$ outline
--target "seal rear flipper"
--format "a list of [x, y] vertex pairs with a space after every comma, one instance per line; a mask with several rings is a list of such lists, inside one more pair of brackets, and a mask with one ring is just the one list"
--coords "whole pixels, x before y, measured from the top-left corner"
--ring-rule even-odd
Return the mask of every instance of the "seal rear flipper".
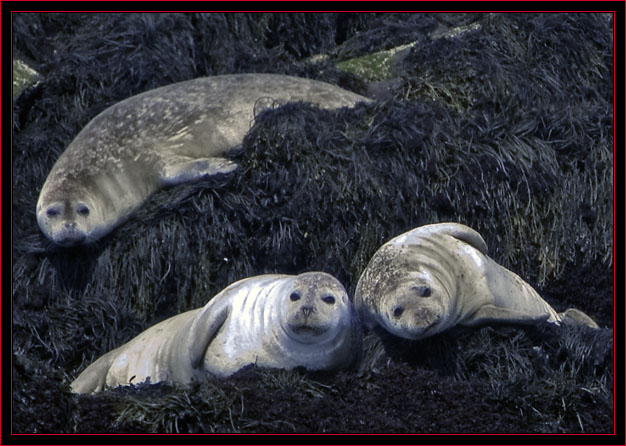
[[559, 313], [560, 319], [563, 324], [569, 326], [579, 326], [581, 325], [596, 329], [600, 328], [593, 319], [583, 312], [574, 308], [570, 308], [564, 312]]
[[486, 242], [478, 232], [468, 226], [458, 223], [450, 222], [425, 225], [416, 228], [400, 236], [393, 240], [394, 244], [402, 244], [406, 243], [411, 244], [413, 240], [435, 234], [442, 234], [449, 235], [461, 241], [466, 243], [475, 248], [482, 253], [486, 255], [488, 250]]
[[104, 355], [90, 365], [71, 383], [70, 388], [73, 393], [94, 393], [99, 392], [105, 389], [107, 376], [111, 366], [117, 356], [117, 348]]
[[235, 170], [239, 166], [235, 163], [225, 158], [219, 157], [195, 158], [179, 156], [169, 157], [165, 162], [166, 164], [163, 170], [162, 179], [164, 185], [174, 185], [196, 181], [218, 174], [226, 174]]
[[485, 255], [484, 262], [484, 269], [488, 287], [494, 299], [492, 303], [499, 308], [504, 308], [517, 311], [528, 316], [530, 318], [536, 318], [540, 320], [547, 317], [547, 322], [559, 324], [560, 318], [558, 314], [537, 292], [532, 286], [516, 274], [500, 265]]
[[459, 325], [468, 326], [475, 326], [492, 322], [522, 324], [534, 324], [547, 321], [550, 315], [548, 314], [530, 314], [520, 311], [506, 308], [498, 307], [494, 305], [484, 305]]
[[187, 341], [185, 345], [188, 346], [188, 354], [193, 368], [198, 368], [203, 363], [205, 352], [213, 339], [226, 320], [230, 312], [230, 304], [218, 303], [215, 305], [206, 305], [194, 319], [187, 335]]

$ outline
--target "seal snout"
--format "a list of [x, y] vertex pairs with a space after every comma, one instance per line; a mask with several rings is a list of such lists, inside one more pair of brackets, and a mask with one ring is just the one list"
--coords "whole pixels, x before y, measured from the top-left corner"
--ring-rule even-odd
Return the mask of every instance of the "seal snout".
[[436, 307], [415, 302], [404, 301], [406, 302], [397, 302], [388, 308], [386, 314], [381, 321], [384, 326], [392, 333], [398, 336], [408, 339], [421, 339], [426, 331], [430, 331], [440, 324], [443, 317]]
[[52, 232], [52, 240], [57, 244], [63, 246], [71, 246], [82, 243], [86, 240], [87, 236], [86, 232], [80, 228], [76, 221], [70, 220], [65, 220], [67, 221], [60, 222], [57, 230]]
[[395, 304], [391, 310], [391, 314], [395, 320], [400, 320], [400, 319], [423, 325], [427, 325], [436, 321], [438, 318], [434, 310], [424, 306], [419, 306], [412, 308], [410, 308], [408, 312], [406, 306], [401, 304]]
[[300, 310], [306, 318], [316, 311], [314, 306], [310, 305], [303, 305], [300, 309]]
[[62, 234], [54, 238], [53, 240], [56, 244], [67, 247], [76, 245], [81, 243], [87, 239], [86, 234], [77, 231], [70, 234]]
[[396, 295], [389, 301], [386, 312], [386, 324], [391, 331], [408, 338], [415, 338], [420, 337], [423, 330], [436, 325], [440, 323], [442, 314], [434, 294], [431, 287], [426, 285], [409, 286], [400, 295]]
[[395, 319], [399, 319], [403, 317], [407, 308], [412, 309], [413, 316], [418, 319], [423, 319], [425, 320], [431, 318], [432, 311], [428, 309], [429, 301], [431, 301], [432, 293], [432, 289], [429, 285], [421, 284], [406, 287], [402, 297], [391, 307], [391, 314]]

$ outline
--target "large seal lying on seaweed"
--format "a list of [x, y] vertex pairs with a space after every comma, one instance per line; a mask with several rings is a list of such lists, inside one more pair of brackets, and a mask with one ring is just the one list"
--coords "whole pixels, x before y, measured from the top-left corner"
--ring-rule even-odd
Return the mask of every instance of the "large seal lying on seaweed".
[[491, 322], [533, 324], [545, 321], [556, 324], [567, 323], [597, 327], [594, 321], [582, 312], [572, 309], [559, 314], [527, 283], [514, 273], [501, 266], [487, 256], [487, 246], [480, 234], [469, 227], [455, 223], [440, 223], [415, 228], [385, 243], [373, 256], [358, 282], [355, 293], [355, 306], [368, 328], [379, 324], [395, 335], [410, 339], [421, 339], [441, 332], [456, 325], [472, 326]]
[[229, 286], [210, 300], [204, 307], [183, 313], [156, 324], [122, 346], [105, 354], [84, 370], [71, 384], [72, 391], [79, 393], [91, 393], [115, 386], [140, 383], [149, 378], [151, 382], [187, 383], [209, 372], [218, 376], [228, 376], [250, 363], [262, 367], [290, 369], [300, 366], [313, 370], [333, 370], [347, 367], [355, 360], [360, 349], [360, 323], [344, 288], [333, 276], [319, 271], [296, 276], [280, 275], [262, 275], [241, 280]]
[[92, 242], [102, 237], [122, 222], [153, 192], [163, 186], [193, 181], [213, 175], [232, 171], [238, 166], [223, 156], [240, 144], [253, 123], [255, 113], [266, 107], [291, 101], [305, 101], [327, 109], [349, 106], [368, 99], [324, 82], [272, 74], [239, 74], [201, 78], [162, 87], [129, 98], [106, 109], [87, 124], [55, 163], [42, 188], [36, 210], [39, 226], [48, 238], [57, 244], [67, 246]]

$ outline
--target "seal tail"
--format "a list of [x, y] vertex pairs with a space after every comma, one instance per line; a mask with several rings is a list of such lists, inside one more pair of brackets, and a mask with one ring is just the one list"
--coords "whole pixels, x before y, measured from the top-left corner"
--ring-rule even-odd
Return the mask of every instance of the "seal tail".
[[598, 329], [599, 327], [593, 319], [583, 312], [573, 308], [571, 308], [559, 314], [559, 319], [562, 324], [568, 326], [586, 326], [591, 328]]
[[87, 367], [70, 385], [72, 393], [95, 393], [104, 390], [106, 383], [106, 379], [110, 368], [117, 355], [117, 349], [106, 354]]

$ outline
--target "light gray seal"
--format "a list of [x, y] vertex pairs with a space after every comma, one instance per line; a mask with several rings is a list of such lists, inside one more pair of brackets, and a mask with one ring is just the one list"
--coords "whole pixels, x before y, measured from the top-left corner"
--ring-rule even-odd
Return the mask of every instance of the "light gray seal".
[[487, 256], [487, 245], [479, 233], [467, 226], [456, 223], [438, 223], [416, 228], [392, 239], [379, 248], [370, 261], [357, 283], [354, 302], [358, 312], [367, 327], [371, 328], [378, 324], [397, 336], [414, 340], [428, 337], [457, 325], [470, 326], [493, 322], [506, 323], [535, 324], [544, 321], [555, 324], [579, 324], [597, 328], [597, 324], [587, 315], [574, 308], [559, 314], [527, 283], [514, 273], [503, 267]]
[[303, 101], [328, 109], [347, 107], [369, 99], [324, 82], [273, 74], [239, 74], [200, 78], [165, 86], [131, 97], [108, 108], [91, 120], [69, 145], [54, 165], [41, 190], [36, 209], [38, 224], [46, 236], [56, 244], [66, 246], [94, 242], [123, 222], [150, 194], [163, 186], [190, 182], [218, 174], [227, 174], [238, 166], [224, 156], [239, 145], [253, 123], [255, 114], [265, 108], [288, 102]]
[[78, 393], [92, 393], [116, 386], [142, 383], [148, 379], [151, 383], [163, 381], [185, 384], [202, 377], [208, 372], [219, 377], [229, 376], [250, 363], [260, 367], [290, 369], [300, 366], [310, 370], [333, 370], [347, 367], [359, 356], [361, 337], [360, 324], [344, 287], [331, 275], [319, 271], [295, 275], [262, 275], [241, 280], [229, 286], [214, 297], [203, 307], [174, 316], [151, 327], [127, 343], [107, 353], [86, 368], [71, 384], [72, 391]]

